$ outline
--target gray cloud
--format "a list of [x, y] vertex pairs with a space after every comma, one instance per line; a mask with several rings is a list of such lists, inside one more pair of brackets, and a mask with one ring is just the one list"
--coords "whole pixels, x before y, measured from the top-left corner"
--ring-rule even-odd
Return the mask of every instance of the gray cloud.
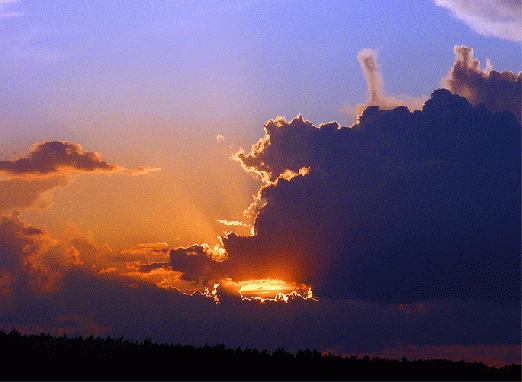
[[81, 146], [67, 142], [55, 141], [49, 141], [36, 144], [28, 156], [19, 158], [15, 160], [6, 160], [0, 161], [0, 173], [13, 176], [20, 175], [45, 175], [54, 174], [71, 171], [88, 172], [111, 172], [121, 170], [121, 166], [112, 165], [102, 160], [98, 153], [83, 150]]

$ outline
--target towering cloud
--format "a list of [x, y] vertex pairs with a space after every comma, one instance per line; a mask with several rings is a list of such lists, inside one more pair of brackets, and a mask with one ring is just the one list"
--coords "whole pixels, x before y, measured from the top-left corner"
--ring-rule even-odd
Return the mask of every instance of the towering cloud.
[[377, 51], [367, 48], [360, 50], [357, 56], [364, 74], [364, 76], [367, 82], [369, 95], [368, 106], [378, 106], [382, 104], [384, 100], [384, 83], [382, 75], [378, 67], [377, 60]]
[[381, 65], [377, 63], [377, 51], [369, 48], [364, 48], [358, 52], [357, 57], [366, 80], [369, 94], [369, 98], [365, 104], [361, 104], [357, 106], [355, 111], [359, 114], [368, 106], [378, 106], [382, 109], [392, 109], [399, 106], [405, 106], [411, 109], [421, 109], [427, 97], [423, 96], [421, 97], [403, 96], [399, 97], [391, 96], [385, 94], [383, 76], [380, 67]]
[[[245, 237], [229, 234], [222, 238], [228, 256], [227, 269], [233, 279], [273, 277], [294, 280], [313, 285], [315, 294], [320, 295], [400, 302], [449, 297], [466, 297], [500, 301], [518, 299], [518, 270], [520, 261], [520, 127], [512, 113], [494, 114], [481, 105], [474, 107], [464, 98], [441, 89], [434, 92], [421, 111], [410, 112], [404, 106], [389, 111], [368, 107], [354, 126], [340, 128], [334, 122], [316, 127], [300, 116], [290, 122], [280, 119], [265, 124], [265, 136], [246, 154], [237, 155], [244, 167], [262, 173], [269, 182], [261, 189], [260, 198], [264, 202], [256, 217], [253, 236]], [[288, 178], [279, 176], [286, 170], [296, 171], [303, 167], [309, 168], [309, 173]]]
[[473, 49], [463, 46], [455, 46], [454, 51], [456, 58], [454, 63], [451, 69], [447, 75], [442, 81], [442, 85], [448, 89], [453, 93], [463, 96], [474, 105], [482, 103], [489, 108], [492, 112], [499, 111], [508, 110], [517, 116], [519, 123], [521, 120], [522, 72], [515, 74], [509, 71], [498, 72], [492, 69], [491, 64], [488, 59], [485, 70], [480, 68], [480, 62], [473, 57]]
[[522, 21], [521, 16], [522, 8], [519, 0], [434, 0], [435, 5], [449, 9], [455, 16], [481, 35], [488, 37], [495, 37], [512, 41], [521, 42], [521, 25]]
[[480, 299], [499, 302], [519, 300], [520, 234], [520, 191], [521, 187], [520, 148], [521, 125], [512, 111], [520, 111], [520, 76], [507, 72], [481, 71], [469, 48], [456, 46], [457, 60], [444, 82], [451, 91], [444, 89], [435, 90], [421, 109], [412, 112], [405, 106], [394, 107], [385, 93], [374, 50], [362, 50], [358, 57], [368, 82], [369, 104], [352, 127], [341, 127], [335, 122], [315, 126], [300, 115], [289, 122], [280, 117], [265, 124], [265, 135], [247, 153], [240, 151], [235, 156], [245, 170], [260, 176], [264, 182], [255, 201], [248, 210], [256, 218], [250, 237], [229, 233], [221, 238], [225, 252], [216, 263], [203, 247], [197, 246], [170, 251], [170, 262], [146, 266], [164, 267], [184, 273], [188, 279], [229, 277], [236, 280], [273, 278], [313, 285], [315, 295], [384, 301], [405, 302], [453, 297]]

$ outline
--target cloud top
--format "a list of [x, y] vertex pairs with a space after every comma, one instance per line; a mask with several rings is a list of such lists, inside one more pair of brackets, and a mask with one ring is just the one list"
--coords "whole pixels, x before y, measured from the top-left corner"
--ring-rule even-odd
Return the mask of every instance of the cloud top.
[[494, 112], [507, 110], [516, 115], [519, 122], [521, 121], [522, 75], [522, 71], [517, 74], [509, 71], [505, 71], [499, 72], [492, 69], [491, 63], [487, 60], [485, 69], [481, 69], [479, 60], [475, 59], [473, 49], [463, 46], [454, 46], [454, 52], [456, 56], [453, 66], [447, 75], [442, 81], [442, 85], [454, 93], [464, 97], [473, 105], [483, 104], [489, 109]]

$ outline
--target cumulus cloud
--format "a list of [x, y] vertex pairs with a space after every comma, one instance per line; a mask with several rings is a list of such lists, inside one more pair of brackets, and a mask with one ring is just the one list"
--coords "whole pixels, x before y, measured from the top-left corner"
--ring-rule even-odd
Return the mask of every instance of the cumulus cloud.
[[[288, 124], [283, 117], [279, 117], [274, 120], [270, 120], [264, 125], [265, 137], [261, 139], [253, 146], [248, 154], [241, 151], [235, 154], [234, 159], [240, 162], [245, 170], [259, 175], [266, 182], [274, 182], [288, 170], [294, 173], [299, 173], [300, 169], [306, 166], [313, 158], [310, 157], [311, 153], [310, 149], [311, 135], [314, 131], [313, 126], [310, 122], [303, 119], [301, 115], [299, 115]], [[337, 129], [340, 126], [335, 122], [320, 126], [324, 131]], [[279, 155], [279, 151], [290, 150], [295, 153], [294, 157]], [[293, 136], [297, 139], [289, 139], [289, 136]]]
[[451, 69], [447, 75], [442, 81], [442, 85], [453, 93], [457, 94], [464, 97], [474, 105], [482, 103], [494, 112], [499, 111], [508, 110], [517, 116], [519, 122], [521, 121], [522, 71], [517, 74], [509, 71], [504, 71], [500, 72], [493, 70], [491, 63], [487, 60], [486, 67], [481, 70], [479, 60], [475, 59], [473, 49], [465, 46], [455, 46], [454, 51], [456, 58], [454, 63]]
[[[229, 232], [221, 238], [223, 250], [216, 262], [206, 246], [181, 247], [170, 252], [170, 261], [147, 264], [141, 271], [163, 268], [182, 272], [187, 280], [215, 282], [224, 277], [234, 280], [263, 279], [279, 279], [312, 285], [315, 295], [397, 302], [402, 303], [452, 297], [473, 298], [500, 302], [520, 299], [517, 292], [520, 243], [520, 124], [511, 112], [495, 113], [511, 106], [509, 97], [499, 97], [497, 110], [482, 100], [490, 85], [477, 82], [474, 93], [465, 94], [469, 99], [444, 89], [436, 89], [420, 109], [412, 112], [405, 106], [393, 107], [385, 95], [375, 50], [359, 51], [359, 59], [368, 83], [369, 103], [352, 127], [342, 127], [336, 122], [329, 122], [316, 127], [300, 115], [288, 122], [283, 116], [267, 122], [264, 127], [265, 134], [247, 153], [241, 150], [233, 156], [245, 170], [261, 178], [263, 183], [253, 203], [245, 212], [256, 220], [248, 237]], [[455, 49], [458, 58], [446, 80], [452, 92], [457, 93], [457, 79], [465, 70], [483, 73], [467, 47]]]
[[[265, 124], [265, 137], [252, 146], [250, 153], [238, 153], [237, 158], [247, 170], [260, 173], [267, 182], [260, 191], [261, 205], [257, 211], [253, 236], [244, 237], [231, 233], [221, 238], [228, 257], [225, 264], [231, 278], [279, 278], [311, 284], [317, 295], [403, 302], [449, 297], [465, 297], [500, 301], [518, 299], [518, 274], [514, 270], [520, 265], [520, 126], [512, 114], [494, 114], [482, 105], [474, 107], [464, 98], [440, 88], [434, 92], [421, 111], [410, 112], [405, 106], [383, 111], [377, 106], [367, 108], [356, 124], [349, 128], [330, 123], [316, 127], [299, 116], [288, 123], [282, 118]], [[307, 174], [286, 179], [279, 176], [287, 170], [296, 171], [303, 167], [308, 168]]]
[[9, 176], [42, 175], [56, 174], [62, 172], [74, 171], [85, 172], [111, 172], [121, 170], [120, 166], [109, 164], [101, 159], [98, 153], [83, 150], [81, 146], [67, 142], [57, 141], [50, 141], [36, 144], [28, 155], [14, 160], [6, 160], [0, 161], [0, 172]]
[[521, 5], [519, 0], [433, 0], [437, 6], [449, 9], [453, 15], [462, 21], [476, 32], [487, 37], [495, 37], [517, 42], [521, 42], [522, 34], [521, 28], [522, 22], [521, 14], [522, 10]]

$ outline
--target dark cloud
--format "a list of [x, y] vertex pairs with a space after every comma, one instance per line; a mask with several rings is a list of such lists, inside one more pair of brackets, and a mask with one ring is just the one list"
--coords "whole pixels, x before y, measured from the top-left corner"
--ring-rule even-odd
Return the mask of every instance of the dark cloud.
[[[269, 121], [265, 126], [265, 136], [247, 153], [238, 153], [237, 158], [247, 170], [260, 173], [267, 182], [260, 191], [253, 236], [242, 237], [232, 233], [221, 238], [229, 258], [223, 263], [232, 279], [272, 277], [312, 284], [316, 295], [403, 302], [452, 297], [485, 299], [499, 302], [519, 299], [520, 235], [520, 126], [511, 112], [493, 113], [482, 105], [473, 106], [464, 98], [441, 89], [434, 92], [421, 111], [410, 112], [404, 107], [388, 110], [368, 107], [351, 128], [341, 128], [335, 123], [314, 126], [300, 116], [290, 122], [280, 119]], [[296, 175], [289, 177], [282, 176], [288, 169]], [[300, 168], [307, 168], [306, 173], [297, 174]]]
[[224, 250], [218, 246], [212, 247], [205, 243], [203, 244], [196, 244], [186, 247], [179, 247], [170, 251], [169, 256], [170, 260], [165, 262], [155, 262], [141, 265], [138, 271], [147, 273], [155, 269], [168, 269], [182, 273], [181, 280], [190, 281], [203, 285], [209, 285], [219, 281], [224, 275], [220, 262], [221, 263], [225, 257]]
[[9, 216], [0, 216], [0, 311], [5, 312], [22, 296], [29, 295], [40, 295], [57, 290], [59, 274], [49, 260], [48, 252], [57, 242], [44, 230], [33, 227], [20, 220], [20, 212], [14, 212]]
[[442, 81], [442, 85], [448, 89], [453, 93], [464, 97], [473, 105], [477, 105], [481, 103], [488, 107], [492, 112], [508, 110], [516, 115], [519, 122], [521, 121], [522, 77], [522, 71], [517, 74], [509, 71], [505, 71], [499, 72], [492, 69], [488, 59], [485, 70], [480, 69], [480, 62], [473, 57], [473, 49], [463, 46], [454, 46], [454, 52], [456, 55], [456, 59], [449, 73]]
[[[221, 239], [225, 253], [215, 262], [207, 247], [197, 245], [171, 250], [169, 262], [148, 264], [142, 267], [143, 272], [164, 267], [181, 273], [186, 280], [216, 282], [225, 276], [234, 280], [279, 279], [312, 285], [315, 295], [322, 296], [400, 302], [422, 301], [439, 298], [470, 298], [502, 302], [519, 300], [517, 270], [520, 265], [520, 127], [515, 114], [503, 110], [512, 108], [510, 96], [499, 96], [495, 108], [482, 100], [502, 87], [493, 71], [482, 72], [467, 47], [456, 47], [457, 61], [446, 79], [451, 91], [456, 92], [466, 84], [460, 77], [482, 79], [474, 81], [474, 92], [465, 91], [467, 99], [444, 89], [435, 90], [420, 110], [411, 111], [405, 106], [395, 107], [384, 94], [383, 83], [375, 51], [367, 49], [360, 51], [358, 57], [368, 83], [369, 105], [351, 127], [340, 127], [337, 122], [330, 122], [317, 127], [299, 115], [289, 122], [280, 117], [265, 124], [265, 135], [247, 153], [240, 151], [234, 157], [246, 171], [259, 176], [265, 182], [251, 206], [245, 211], [256, 219], [250, 237], [228, 232]], [[506, 95], [515, 89], [505, 85]], [[515, 78], [505, 72], [499, 76]], [[520, 108], [520, 98], [514, 103]]]
[[74, 179], [76, 173], [108, 173], [124, 171], [133, 176], [146, 175], [162, 170], [156, 167], [140, 167], [132, 169], [127, 169], [121, 166], [110, 164], [103, 160], [98, 153], [84, 150], [80, 145], [67, 142], [55, 141], [37, 143], [26, 157], [21, 157], [15, 160], [6, 160], [0, 161], [0, 213], [5, 212], [9, 213], [12, 209], [39, 208], [39, 209], [47, 207], [51, 204], [52, 191], [59, 187], [67, 187]]
[[[62, 249], [56, 249], [56, 242], [46, 231], [29, 225], [20, 220], [20, 214], [0, 218], [0, 293], [0, 329], [10, 331], [13, 327], [23, 332], [37, 334], [46, 332], [58, 335], [107, 336], [143, 341], [146, 337], [157, 343], [177, 343], [201, 346], [207, 344], [224, 344], [228, 347], [252, 348], [274, 350], [281, 347], [290, 352], [306, 349], [315, 349], [343, 354], [365, 354], [371, 352], [392, 354], [407, 345], [409, 358], [425, 354], [427, 346], [435, 352], [442, 346], [481, 346], [481, 351], [487, 354], [504, 354], [502, 349], [510, 349], [520, 343], [520, 305], [515, 303], [498, 306], [489, 302], [466, 299], [435, 300], [422, 303], [402, 304], [377, 303], [368, 301], [334, 300], [325, 297], [310, 303], [294, 292], [263, 301], [253, 298], [241, 299], [233, 282], [219, 287], [217, 297], [213, 291], [183, 293], [173, 288], [159, 288], [146, 280], [115, 273], [100, 272], [94, 265], [116, 254], [96, 243], [89, 236], [78, 234]], [[196, 245], [170, 251], [171, 260], [162, 266], [179, 268], [188, 274], [199, 275], [206, 266], [218, 264], [224, 253], [217, 248]], [[167, 254], [166, 243], [145, 243], [125, 251], [125, 257], [156, 255], [160, 258]], [[67, 247], [78, 252], [79, 260], [63, 264]], [[59, 287], [49, 288], [51, 279], [55, 280], [59, 278]], [[310, 175], [292, 177], [287, 183]], [[52, 251], [58, 252], [53, 259], [48, 257]], [[195, 261], [193, 266], [184, 257]], [[291, 303], [283, 303], [286, 297]]]
[[109, 164], [101, 159], [98, 153], [83, 150], [81, 146], [67, 142], [55, 141], [37, 143], [27, 157], [22, 157], [15, 160], [8, 160], [0, 161], [0, 172], [9, 175], [42, 175], [55, 174], [61, 171], [102, 172], [119, 171], [121, 167]]

